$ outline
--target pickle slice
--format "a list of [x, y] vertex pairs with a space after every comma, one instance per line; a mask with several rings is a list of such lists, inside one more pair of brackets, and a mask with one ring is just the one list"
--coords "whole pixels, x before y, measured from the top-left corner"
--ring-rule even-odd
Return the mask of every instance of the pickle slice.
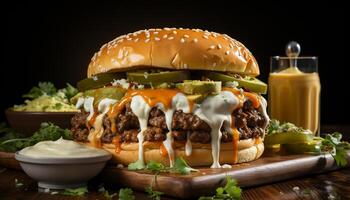
[[299, 132], [284, 132], [280, 133], [277, 133], [269, 134], [265, 137], [264, 144], [268, 145], [283, 144], [287, 144], [306, 143], [312, 141], [313, 137], [313, 134], [309, 133]]
[[73, 97], [70, 100], [72, 104], [76, 104], [79, 97], [94, 97], [94, 106], [97, 106], [100, 101], [105, 98], [116, 99], [114, 100], [119, 100], [123, 98], [127, 90], [120, 87], [116, 87], [112, 86], [110, 87], [106, 87], [97, 89], [87, 90], [85, 92], [81, 92], [76, 95]]
[[105, 73], [103, 74], [98, 74], [91, 78], [87, 78], [82, 80], [77, 83], [77, 86], [78, 90], [83, 92], [87, 90], [92, 89], [100, 88], [112, 82], [114, 78], [115, 79], [119, 79], [124, 78], [124, 74], [120, 73]]
[[192, 102], [197, 103], [201, 103], [204, 99], [206, 96], [204, 95], [198, 94], [194, 94], [196, 95], [186, 95], [187, 99]]
[[207, 72], [204, 76], [212, 80], [226, 82], [230, 82], [235, 81], [240, 85], [237, 87], [243, 87], [248, 89], [253, 92], [262, 94], [266, 94], [267, 90], [267, 84], [263, 82], [258, 79], [252, 77], [246, 76], [245, 77], [229, 75], [217, 72]]
[[196, 80], [194, 81], [184, 81], [186, 82], [176, 84], [176, 87], [182, 91], [183, 93], [192, 95], [195, 94], [202, 94], [219, 93], [221, 90], [221, 82], [219, 81], [200, 81]]
[[283, 152], [285, 154], [300, 154], [309, 153], [318, 154], [321, 152], [320, 147], [320, 143], [321, 142], [312, 140], [311, 142], [305, 143], [287, 144], [281, 144], [281, 152]]
[[77, 102], [79, 98], [84, 96], [84, 93], [82, 92], [80, 92], [74, 96], [69, 100], [71, 104], [75, 105]]
[[173, 83], [180, 82], [182, 81], [190, 78], [190, 74], [189, 71], [170, 71], [158, 72], [152, 73], [154, 72], [149, 73], [146, 71], [136, 71], [134, 72], [127, 72], [127, 76], [128, 80], [142, 84], [157, 85], [163, 83]]

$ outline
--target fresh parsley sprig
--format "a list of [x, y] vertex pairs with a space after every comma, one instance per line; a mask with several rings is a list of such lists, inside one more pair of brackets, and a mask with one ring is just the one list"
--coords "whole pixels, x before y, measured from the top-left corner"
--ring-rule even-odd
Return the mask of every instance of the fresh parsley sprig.
[[216, 189], [216, 194], [213, 196], [204, 196], [199, 198], [199, 200], [237, 200], [241, 199], [242, 188], [241, 190], [241, 188], [237, 186], [237, 181], [228, 176], [226, 178], [226, 184], [224, 187], [220, 187]]
[[320, 148], [323, 153], [330, 153], [336, 162], [337, 165], [343, 167], [347, 165], [347, 151], [350, 150], [350, 143], [343, 141], [341, 141], [342, 137], [342, 134], [338, 132], [335, 132], [331, 134], [326, 134], [321, 143], [321, 144]]
[[152, 188], [152, 186], [147, 187], [145, 188], [145, 192], [148, 194], [147, 197], [154, 200], [161, 200], [161, 195], [165, 194], [164, 193], [159, 191], [154, 191]]
[[192, 168], [188, 166], [188, 165], [184, 159], [180, 157], [181, 158], [177, 158], [173, 167], [165, 167], [162, 163], [158, 163], [153, 161], [149, 162], [146, 166], [139, 160], [135, 162], [128, 165], [128, 170], [133, 170], [131, 171], [138, 170], [144, 170], [149, 171], [156, 174], [157, 173], [158, 174], [162, 172], [177, 173], [183, 174], [184, 175], [188, 174], [192, 171], [199, 171], [197, 170]]
[[64, 190], [61, 194], [69, 196], [84, 196], [87, 192], [88, 194], [88, 190], [86, 186], [84, 187], [82, 187], [70, 189], [69, 188]]
[[68, 83], [66, 83], [67, 87], [57, 90], [53, 83], [49, 82], [40, 82], [39, 81], [38, 86], [34, 86], [27, 94], [22, 95], [23, 98], [31, 99], [35, 99], [40, 97], [43, 96], [58, 96], [69, 99], [76, 95], [78, 92], [78, 90], [74, 87]]
[[0, 132], [4, 131], [4, 132], [8, 133], [3, 137], [7, 137], [4, 139], [0, 138], [0, 151], [13, 152], [24, 148], [30, 146], [34, 145], [39, 142], [41, 141], [45, 141], [49, 140], [53, 141], [57, 140], [62, 137], [63, 139], [67, 139], [72, 140], [72, 135], [69, 129], [63, 129], [58, 126], [53, 124], [54, 123], [47, 122], [43, 122], [40, 127], [31, 137], [25, 138], [19, 135], [11, 129], [5, 127], [5, 125], [0, 125]]
[[119, 200], [135, 200], [135, 197], [133, 193], [132, 189], [128, 188], [123, 188], [119, 190]]
[[40, 82], [37, 84], [39, 85], [32, 88], [31, 89], [28, 93], [23, 95], [23, 99], [24, 98], [34, 99], [44, 95], [51, 96], [57, 93], [57, 90], [53, 83], [49, 82]]

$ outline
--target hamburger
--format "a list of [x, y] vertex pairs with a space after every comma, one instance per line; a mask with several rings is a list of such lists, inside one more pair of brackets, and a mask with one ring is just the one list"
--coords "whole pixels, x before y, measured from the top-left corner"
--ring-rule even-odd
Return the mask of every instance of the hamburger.
[[105, 44], [101, 48], [92, 58], [87, 70], [87, 78], [78, 82], [79, 94], [72, 99], [81, 111], [71, 119], [71, 130], [76, 141], [107, 150], [113, 154], [113, 160], [124, 165], [128, 165], [134, 162], [145, 163], [152, 161], [159, 162], [171, 167], [177, 157], [181, 157], [191, 166], [210, 166], [217, 169], [223, 164], [232, 164], [252, 161], [259, 158], [264, 150], [263, 139], [269, 119], [266, 113], [266, 100], [260, 95], [266, 93], [267, 85], [254, 77], [260, 74], [258, 63], [249, 50], [241, 43], [225, 34], [221, 34], [198, 29], [164, 28], [143, 30], [121, 36]]

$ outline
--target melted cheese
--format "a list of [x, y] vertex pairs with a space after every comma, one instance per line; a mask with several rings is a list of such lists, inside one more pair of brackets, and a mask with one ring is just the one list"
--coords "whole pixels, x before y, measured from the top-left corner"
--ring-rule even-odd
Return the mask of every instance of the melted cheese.
[[237, 163], [238, 161], [238, 146], [239, 136], [239, 132], [235, 127], [231, 129], [233, 134], [233, 154], [234, 152], [233, 157], [233, 163]]
[[195, 109], [193, 113], [206, 122], [211, 128], [211, 141], [213, 164], [212, 162], [211, 168], [221, 168], [219, 161], [220, 151], [221, 138], [222, 134], [220, 130], [222, 126], [225, 121], [231, 124], [231, 114], [235, 108], [239, 105], [239, 100], [232, 92], [228, 91], [221, 91], [218, 95], [212, 96], [207, 97], [200, 106]]

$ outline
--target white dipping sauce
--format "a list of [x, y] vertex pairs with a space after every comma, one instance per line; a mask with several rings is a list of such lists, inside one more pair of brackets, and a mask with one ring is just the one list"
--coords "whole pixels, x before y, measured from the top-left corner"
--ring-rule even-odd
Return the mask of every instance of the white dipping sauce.
[[61, 138], [55, 141], [43, 141], [38, 143], [33, 146], [27, 147], [18, 152], [19, 154], [25, 156], [36, 158], [72, 158], [89, 157], [102, 156], [109, 155], [110, 153], [102, 149], [95, 148], [83, 145], [73, 141]]

